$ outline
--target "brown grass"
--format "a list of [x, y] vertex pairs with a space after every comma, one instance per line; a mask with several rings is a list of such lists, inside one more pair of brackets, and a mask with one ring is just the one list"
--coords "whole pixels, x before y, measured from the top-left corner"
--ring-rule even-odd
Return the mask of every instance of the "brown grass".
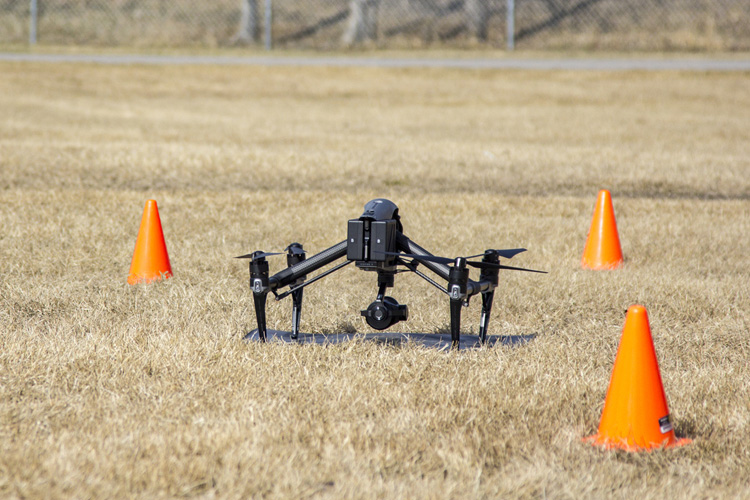
[[[750, 339], [750, 199], [750, 87], [745, 74], [551, 72], [203, 67], [115, 67], [2, 63], [0, 67], [0, 325], [0, 497], [319, 497], [330, 498], [639, 497], [749, 497], [746, 478], [750, 465]], [[382, 195], [399, 205], [407, 235], [439, 254], [477, 253], [488, 247], [528, 247], [512, 264], [549, 270], [550, 274], [503, 273], [490, 332], [537, 335], [528, 345], [450, 354], [414, 347], [394, 348], [358, 342], [331, 347], [245, 344], [239, 339], [254, 323], [245, 264], [230, 257], [258, 249], [277, 250], [296, 240], [315, 252], [344, 239], [346, 219], [359, 216], [365, 202]], [[580, 441], [596, 429], [627, 306], [645, 304], [677, 433], [694, 438], [695, 443], [682, 449], [642, 454], [599, 451]], [[348, 268], [307, 290], [302, 328], [309, 331], [369, 330], [358, 314], [375, 296], [375, 276]], [[175, 276], [163, 283], [131, 287], [125, 281], [145, 199], [157, 198]], [[596, 194], [601, 187], [612, 190], [626, 262], [621, 271], [601, 273], [580, 270], [579, 261]], [[392, 295], [411, 308], [406, 331], [436, 331], [448, 325], [447, 300], [415, 276], [399, 276]], [[269, 305], [270, 327], [289, 328], [289, 300]], [[465, 314], [467, 331], [477, 331], [479, 307], [475, 301]]]

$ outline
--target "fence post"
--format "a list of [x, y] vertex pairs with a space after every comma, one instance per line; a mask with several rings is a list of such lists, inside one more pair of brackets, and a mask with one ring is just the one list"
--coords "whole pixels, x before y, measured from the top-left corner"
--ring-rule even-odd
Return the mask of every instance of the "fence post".
[[266, 50], [272, 50], [272, 0], [266, 0], [265, 3], [264, 29], [265, 45]]
[[29, 45], [35, 45], [37, 41], [37, 27], [38, 15], [37, 0], [30, 0], [30, 15], [29, 38]]
[[514, 25], [515, 17], [515, 0], [507, 0], [506, 24], [507, 32], [507, 51], [514, 51], [514, 35], [515, 29]]

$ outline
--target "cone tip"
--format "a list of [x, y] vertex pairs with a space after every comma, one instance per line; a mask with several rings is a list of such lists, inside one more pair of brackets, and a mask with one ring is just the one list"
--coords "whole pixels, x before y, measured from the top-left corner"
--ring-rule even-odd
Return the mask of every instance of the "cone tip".
[[627, 313], [628, 314], [638, 315], [646, 313], [646, 308], [642, 305], [636, 304], [629, 307]]

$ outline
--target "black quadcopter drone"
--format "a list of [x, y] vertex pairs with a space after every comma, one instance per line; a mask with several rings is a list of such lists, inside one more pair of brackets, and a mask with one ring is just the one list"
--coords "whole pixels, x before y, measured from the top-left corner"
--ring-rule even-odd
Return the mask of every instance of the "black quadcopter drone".
[[[363, 214], [359, 218], [348, 221], [347, 239], [309, 258], [300, 243], [292, 243], [287, 248], [287, 268], [269, 277], [269, 264], [265, 257], [282, 254], [257, 251], [237, 258], [249, 258], [250, 286], [253, 293], [258, 337], [264, 343], [267, 337], [266, 316], [266, 303], [269, 292], [278, 300], [292, 295], [292, 339], [298, 339], [304, 287], [315, 282], [353, 262], [359, 269], [377, 272], [378, 293], [375, 301], [361, 312], [369, 326], [377, 330], [384, 330], [397, 323], [408, 319], [408, 307], [385, 295], [387, 288], [394, 287], [394, 275], [401, 272], [413, 272], [446, 294], [450, 298], [451, 346], [459, 348], [461, 310], [475, 294], [482, 294], [482, 306], [478, 340], [483, 344], [487, 341], [488, 325], [495, 289], [498, 285], [499, 270], [504, 269], [543, 273], [539, 271], [500, 264], [499, 257], [509, 259], [527, 249], [522, 248], [501, 250], [489, 249], [482, 254], [452, 259], [433, 255], [404, 235], [397, 205], [386, 199], [374, 199], [365, 205]], [[306, 275], [344, 257], [345, 261], [310, 279]], [[418, 269], [419, 263], [447, 282], [446, 288]], [[471, 280], [469, 266], [480, 269], [479, 281]], [[482, 256], [480, 261], [468, 260]], [[283, 287], [290, 288], [279, 294]]]

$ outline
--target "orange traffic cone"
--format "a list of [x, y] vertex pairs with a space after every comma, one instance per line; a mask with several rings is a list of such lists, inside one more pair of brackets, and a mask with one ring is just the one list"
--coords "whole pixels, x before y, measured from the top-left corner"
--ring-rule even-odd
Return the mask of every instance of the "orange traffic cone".
[[634, 305], [629, 308], [618, 350], [597, 434], [586, 438], [594, 444], [630, 451], [648, 450], [653, 448], [680, 446], [691, 442], [691, 439], [677, 439], [673, 430], [653, 343], [646, 309], [640, 305]]
[[596, 270], [615, 269], [622, 265], [623, 259], [610, 192], [602, 189], [599, 193], [590, 228], [584, 250], [582, 261], [582, 267]]
[[130, 285], [142, 282], [149, 283], [158, 279], [171, 277], [172, 273], [161, 224], [156, 201], [148, 200], [145, 206], [132, 260], [128, 280]]

